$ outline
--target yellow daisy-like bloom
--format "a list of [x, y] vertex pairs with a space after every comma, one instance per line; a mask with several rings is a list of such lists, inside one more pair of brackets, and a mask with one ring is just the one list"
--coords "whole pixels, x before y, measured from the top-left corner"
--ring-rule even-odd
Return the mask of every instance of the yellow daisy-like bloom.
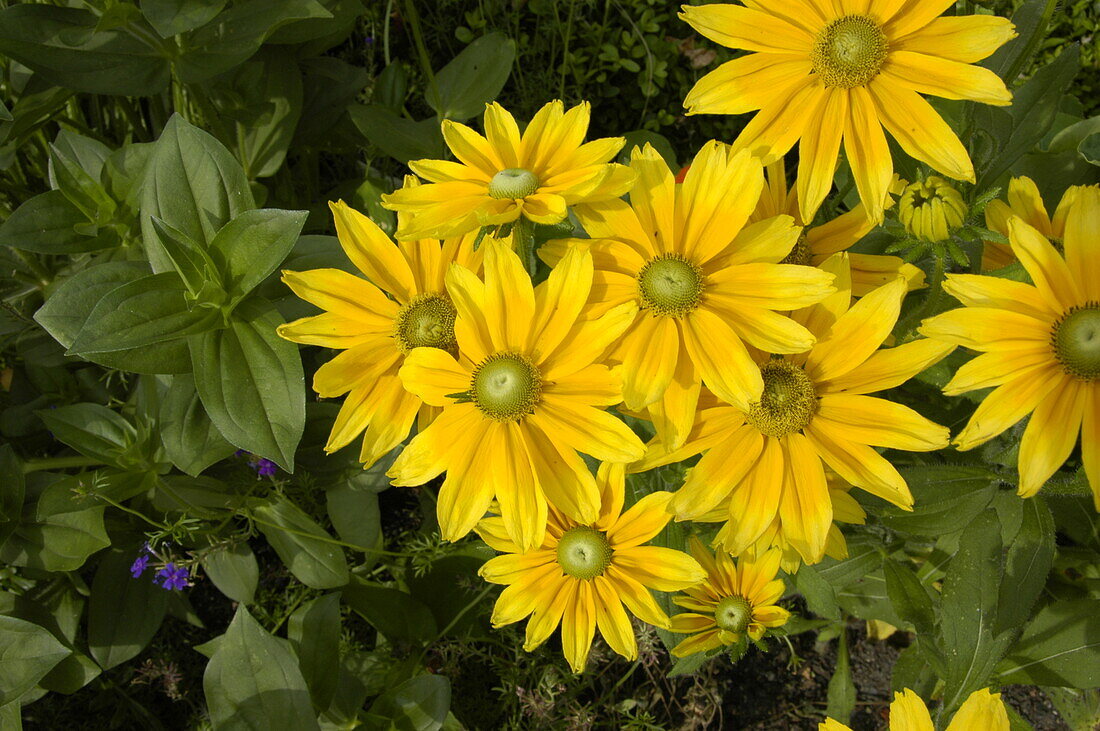
[[563, 652], [574, 672], [583, 671], [596, 628], [614, 651], [631, 661], [637, 658], [636, 640], [626, 609], [643, 621], [668, 630], [670, 620], [647, 589], [675, 591], [697, 584], [707, 576], [697, 561], [684, 552], [643, 544], [655, 537], [672, 517], [665, 509], [671, 493], [659, 492], [648, 494], [623, 513], [625, 487], [623, 465], [602, 464], [597, 475], [602, 494], [598, 515], [593, 521], [577, 522], [551, 506], [544, 534], [535, 550], [524, 552], [510, 537], [501, 517], [484, 518], [477, 526], [477, 533], [493, 548], [506, 554], [487, 561], [478, 573], [488, 581], [507, 586], [496, 603], [491, 621], [496, 628], [531, 617], [526, 628], [525, 651], [535, 650], [561, 623]]
[[924, 452], [947, 446], [949, 430], [926, 419], [908, 407], [865, 395], [899, 385], [951, 352], [953, 345], [923, 339], [880, 351], [898, 317], [907, 286], [900, 277], [853, 303], [845, 253], [823, 262], [821, 267], [835, 274], [838, 291], [819, 304], [791, 314], [817, 335], [818, 343], [808, 353], [767, 357], [756, 369], [764, 383], [762, 396], [745, 408], [729, 404], [702, 410], [677, 458], [704, 451], [669, 506], [680, 520], [702, 517], [728, 499], [727, 523], [721, 537], [727, 551], [737, 556], [755, 545], [779, 520], [777, 534], [809, 564], [823, 557], [834, 516], [823, 462], [846, 481], [903, 508], [912, 508], [912, 497], [904, 478], [873, 446]]
[[[782, 354], [804, 351], [815, 342], [808, 329], [775, 311], [793, 310], [817, 302], [832, 292], [831, 275], [810, 267], [777, 264], [793, 249], [800, 232], [788, 215], [745, 226], [765, 183], [761, 165], [746, 151], [733, 155], [725, 145], [711, 141], [697, 154], [681, 185], [674, 184], [674, 174], [652, 146], [632, 151], [631, 167], [639, 174], [629, 205], [619, 200], [579, 205], [575, 213], [592, 239], [580, 242], [591, 250], [596, 269], [591, 299], [594, 314], [631, 302], [638, 314], [610, 357], [622, 364], [623, 398], [628, 408], [637, 411], [649, 406], [659, 433], [675, 445], [683, 442], [693, 419], [701, 383], [729, 402], [745, 406], [759, 397], [764, 385], [743, 341]], [[545, 245], [539, 253], [551, 263], [575, 241], [565, 240]]]
[[919, 239], [931, 242], [947, 241], [952, 230], [962, 225], [967, 213], [967, 206], [958, 190], [938, 176], [930, 176], [923, 180], [907, 185], [902, 192], [898, 205], [898, 218], [908, 232]]
[[719, 4], [682, 7], [681, 18], [706, 37], [722, 45], [751, 52], [726, 63], [697, 82], [684, 100], [689, 114], [741, 114], [759, 110], [734, 143], [736, 149], [749, 149], [770, 164], [800, 140], [797, 188], [804, 221], [810, 221], [830, 189], [842, 141], [867, 213], [879, 223], [892, 174], [892, 161], [883, 127], [909, 155], [953, 178], [974, 181], [973, 165], [956, 134], [920, 94], [1000, 105], [1010, 104], [1011, 94], [993, 71], [973, 65], [1016, 35], [1008, 19], [987, 15], [939, 17], [955, 0], [931, 0], [905, 3], [893, 0], [746, 0], [745, 6]]
[[282, 280], [300, 297], [326, 312], [279, 326], [278, 335], [297, 343], [320, 346], [343, 351], [316, 371], [312, 387], [322, 398], [346, 397], [324, 449], [330, 453], [342, 448], [364, 432], [360, 459], [365, 469], [404, 440], [419, 412], [424, 422], [432, 415], [419, 397], [404, 390], [397, 373], [407, 354], [418, 346], [430, 346], [456, 351], [454, 327], [456, 310], [444, 287], [444, 274], [453, 261], [472, 266], [481, 258], [473, 249], [473, 235], [441, 241], [429, 239], [394, 243], [371, 219], [342, 202], [330, 203], [341, 247], [367, 280], [338, 269], [320, 269], [303, 272], [284, 271]]
[[1081, 458], [1098, 510], [1100, 506], [1100, 276], [1100, 187], [1080, 187], [1065, 217], [1064, 258], [1040, 232], [1018, 217], [1009, 221], [1009, 237], [1013, 252], [1030, 275], [1034, 285], [981, 275], [949, 274], [944, 288], [966, 306], [926, 319], [919, 330], [926, 336], [983, 353], [960, 368], [943, 390], [950, 396], [982, 388], [997, 387], [985, 398], [955, 441], [960, 450], [969, 450], [985, 442], [1032, 413], [1019, 448], [1019, 495], [1032, 497], [1069, 456], [1081, 432]]
[[584, 143], [590, 119], [590, 106], [586, 101], [564, 112], [562, 101], [553, 101], [538, 111], [521, 136], [514, 117], [497, 103], [488, 103], [484, 117], [485, 137], [460, 123], [445, 119], [441, 125], [444, 138], [458, 162], [424, 159], [409, 162], [410, 169], [430, 183], [413, 189], [406, 188], [382, 197], [385, 207], [411, 214], [411, 219], [397, 230], [398, 239], [460, 235], [478, 227], [511, 223], [521, 216], [538, 224], [556, 224], [567, 217], [567, 207], [581, 202], [614, 199], [629, 191], [635, 175], [623, 165], [610, 163], [626, 141], [622, 138], [606, 138]]
[[672, 602], [691, 611], [671, 617], [671, 632], [693, 635], [681, 641], [672, 651], [673, 656], [682, 657], [738, 642], [745, 633], [754, 641], [761, 639], [768, 628], [780, 627], [791, 617], [787, 610], [775, 604], [785, 591], [784, 581], [775, 578], [780, 565], [780, 551], [776, 549], [765, 552], [757, 561], [743, 556], [736, 562], [726, 553], [712, 554], [694, 535], [689, 542], [689, 551], [705, 570], [708, 577], [700, 585], [684, 589], [686, 596], [673, 596]]
[[[1052, 217], [1048, 214], [1040, 193], [1035, 183], [1028, 177], [1017, 177], [1010, 180], [1006, 202], [998, 200], [990, 202], [985, 211], [986, 227], [1007, 237], [1009, 233], [1008, 221], [1014, 216], [1018, 216], [1052, 242], [1056, 248], [1061, 248], [1065, 230], [1065, 220], [1069, 209], [1084, 186], [1072, 186], [1065, 191]], [[1011, 264], [1017, 260], [1009, 245], [986, 240], [983, 255], [982, 271], [991, 271]]]
[[[867, 214], [862, 203], [822, 225], [805, 229], [792, 250], [780, 263], [818, 266], [831, 255], [848, 249], [873, 230], [877, 224]], [[859, 297], [901, 275], [906, 279], [910, 290], [925, 287], [925, 274], [920, 268], [905, 262], [898, 256], [849, 253], [853, 295]], [[779, 215], [790, 215], [798, 226], [806, 226], [799, 209], [797, 192], [788, 189], [784, 162], [782, 158], [766, 167], [767, 186], [749, 221], [754, 223]], [[905, 183], [895, 177], [890, 192], [900, 194]], [[893, 197], [888, 196], [885, 202], [887, 208], [893, 205]]]
[[[1009, 731], [1010, 727], [1007, 711], [999, 693], [992, 693], [986, 688], [972, 693], [955, 714], [945, 731]], [[935, 726], [924, 703], [916, 693], [907, 688], [896, 694], [890, 706], [889, 731], [935, 731]], [[831, 718], [819, 724], [819, 731], [852, 731], [848, 726]]]
[[490, 237], [482, 242], [484, 282], [462, 266], [453, 266], [446, 276], [447, 290], [457, 310], [455, 333], [462, 361], [440, 348], [418, 348], [408, 355], [399, 373], [405, 388], [443, 412], [406, 446], [388, 473], [395, 485], [418, 486], [447, 471], [438, 499], [438, 517], [443, 538], [454, 541], [468, 533], [483, 516], [495, 496], [510, 537], [525, 550], [540, 545], [545, 532], [548, 499], [563, 513], [583, 524], [595, 521], [600, 511], [600, 492], [579, 451], [606, 462], [629, 462], [640, 458], [645, 450], [640, 440], [624, 423], [602, 409], [622, 401], [619, 376], [596, 362], [636, 316], [636, 307], [631, 302], [612, 309], [597, 319], [579, 319], [593, 281], [592, 255], [580, 248], [572, 249], [544, 282], [535, 288], [515, 253], [501, 242]]

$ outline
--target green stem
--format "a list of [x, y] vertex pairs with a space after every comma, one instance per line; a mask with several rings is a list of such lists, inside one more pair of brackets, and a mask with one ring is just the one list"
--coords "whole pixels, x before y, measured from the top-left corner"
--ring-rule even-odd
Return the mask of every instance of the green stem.
[[101, 466], [106, 464], [101, 460], [81, 455], [76, 456], [44, 458], [29, 460], [23, 463], [23, 473], [27, 474], [32, 472], [59, 469], [66, 469], [78, 467]]
[[899, 343], [904, 343], [911, 339], [914, 332], [924, 318], [932, 312], [934, 306], [939, 302], [943, 295], [943, 283], [946, 271], [946, 255], [937, 249], [933, 249], [933, 258], [934, 264], [931, 278], [928, 282], [928, 292], [920, 307], [905, 319], [904, 326], [897, 330], [900, 334]]
[[170, 526], [156, 521], [146, 516], [141, 512], [128, 507], [102, 494], [95, 494], [95, 497], [106, 502], [116, 508], [141, 519], [158, 529], [166, 532], [171, 530]]
[[438, 91], [434, 74], [422, 33], [419, 16], [416, 9], [414, 0], [404, 0], [405, 15], [413, 34], [415, 44], [421, 66], [428, 80], [429, 89], [433, 98], [439, 99]]
[[480, 603], [495, 586], [489, 583], [481, 592], [458, 612], [446, 626], [438, 632], [436, 638], [422, 649], [417, 660], [417, 666], [421, 663], [428, 650], [434, 642], [437, 642], [456, 626], [459, 621], [472, 609]]
[[12, 249], [18, 259], [26, 265], [38, 280], [39, 287], [44, 289], [53, 280], [53, 276], [35, 257], [17, 249]]
[[252, 515], [251, 520], [256, 523], [280, 530], [284, 532], [319, 541], [352, 549], [360, 552], [377, 554], [396, 557], [410, 557], [414, 554], [404, 552], [395, 552], [365, 547], [334, 539], [326, 535], [301, 531], [285, 526], [269, 522]]
[[522, 216], [514, 223], [512, 231], [516, 253], [527, 270], [530, 277], [534, 279], [537, 267], [537, 258], [535, 254], [534, 239], [534, 223]]

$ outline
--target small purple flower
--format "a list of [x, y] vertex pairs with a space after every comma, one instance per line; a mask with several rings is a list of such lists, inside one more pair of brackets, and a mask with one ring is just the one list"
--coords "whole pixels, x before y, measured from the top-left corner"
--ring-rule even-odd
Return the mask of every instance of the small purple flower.
[[150, 557], [148, 554], [142, 554], [134, 561], [130, 568], [130, 572], [133, 578], [139, 578], [147, 567]]
[[183, 566], [176, 566], [173, 562], [168, 562], [164, 568], [157, 572], [156, 578], [161, 579], [161, 586], [167, 590], [178, 591], [188, 586], [189, 570]]
[[277, 469], [276, 464], [272, 461], [265, 458], [261, 458], [252, 465], [257, 472], [258, 476], [268, 477], [276, 475]]
[[235, 457], [241, 457], [250, 455], [250, 453], [242, 449], [237, 449], [234, 454]]

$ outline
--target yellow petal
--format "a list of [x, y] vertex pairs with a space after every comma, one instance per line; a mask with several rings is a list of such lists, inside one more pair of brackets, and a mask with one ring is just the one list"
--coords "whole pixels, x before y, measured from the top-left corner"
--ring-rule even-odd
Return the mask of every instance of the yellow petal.
[[916, 32], [930, 24], [949, 8], [955, 6], [953, 0], [922, 0], [918, 2], [895, 2], [896, 12], [886, 15], [884, 30], [888, 38], [900, 38]]
[[536, 223], [550, 225], [561, 222], [567, 215], [566, 199], [557, 194], [540, 192], [526, 197], [523, 201], [522, 209], [524, 217]]
[[637, 320], [634, 328], [625, 334], [617, 352], [622, 364], [623, 399], [629, 409], [639, 410], [660, 399], [672, 379], [680, 349], [680, 333], [672, 319], [643, 314]]
[[669, 625], [669, 619], [646, 588], [627, 573], [612, 563], [605, 572], [604, 576], [627, 609], [644, 622], [659, 628], [667, 629]]
[[727, 254], [708, 263], [707, 270], [708, 276], [715, 276], [729, 266], [756, 263], [776, 264], [790, 253], [799, 238], [802, 229], [795, 225], [794, 219], [788, 215], [779, 215], [747, 225], [740, 231], [729, 249]]
[[1090, 302], [1100, 301], [1100, 213], [1100, 186], [1081, 187], [1076, 201], [1070, 208], [1066, 216], [1064, 240], [1065, 261], [1084, 299]]
[[934, 731], [934, 726], [925, 704], [913, 691], [906, 688], [901, 692], [896, 692], [895, 697], [890, 706], [890, 714], [889, 718], [891, 731]]
[[[1011, 215], [1017, 215], [1047, 238], [1053, 235], [1050, 218], [1037, 186], [1031, 179], [1025, 176], [1011, 178], [1009, 183], [1008, 196], [1008, 203]], [[1008, 236], [1008, 229], [1006, 219], [1002, 233]]]
[[[371, 281], [394, 296], [399, 302], [406, 303], [416, 294], [415, 285], [410, 267], [398, 248], [370, 218], [346, 205], [343, 201], [330, 203], [338, 238], [345, 252], [358, 269], [364, 273]], [[418, 190], [431, 186], [421, 186]]]
[[514, 553], [520, 553], [519, 548], [508, 535], [503, 522], [499, 515], [493, 515], [480, 521], [475, 528], [476, 532], [488, 546], [499, 552]]
[[300, 298], [336, 315], [358, 321], [360, 325], [360, 332], [389, 333], [393, 328], [393, 319], [398, 313], [398, 306], [386, 297], [379, 288], [361, 278], [338, 269], [316, 269], [303, 272], [283, 271], [282, 281]]
[[944, 286], [945, 290], [965, 305], [972, 307], [984, 307], [1008, 310], [1039, 319], [1054, 318], [1058, 314], [1034, 286], [997, 277], [969, 274], [948, 274]]
[[676, 492], [669, 509], [680, 519], [697, 519], [718, 505], [744, 478], [753, 469], [769, 469], [768, 464], [758, 465], [757, 461], [765, 447], [765, 440], [760, 433], [750, 426], [742, 426], [727, 437], [723, 435], [724, 441], [706, 453], [696, 465], [688, 471], [684, 486]]
[[560, 163], [569, 158], [580, 146], [586, 134], [589, 125], [591, 109], [587, 102], [583, 102], [563, 112], [563, 104], [556, 100], [540, 109], [524, 132], [521, 143], [523, 167], [532, 170], [542, 178], [561, 171]]
[[670, 617], [671, 626], [670, 631], [675, 633], [684, 634], [690, 634], [707, 630], [716, 627], [715, 617], [696, 613], [681, 613]]
[[755, 542], [774, 520], [780, 505], [784, 488], [784, 453], [778, 440], [766, 437], [763, 443], [763, 450], [759, 459], [734, 490], [729, 503], [729, 517], [723, 542], [725, 549], [734, 554], [739, 555]]
[[998, 351], [1032, 349], [1049, 342], [1051, 322], [1008, 310], [983, 307], [967, 307], [945, 312], [923, 321], [918, 331], [925, 336], [981, 351]]
[[[484, 456], [491, 465], [488, 470], [495, 488], [495, 493], [508, 533], [522, 550], [526, 551], [541, 545], [546, 529], [547, 513], [547, 502], [538, 482], [528, 451], [527, 441], [520, 425], [514, 421], [494, 425], [499, 440], [492, 448], [493, 453]], [[483, 443], [482, 449], [490, 448]]]
[[546, 608], [561, 589], [565, 589], [566, 580], [555, 561], [532, 569], [519, 575], [514, 582], [505, 588], [496, 602], [491, 620], [494, 627], [500, 627], [523, 619], [539, 608]]
[[828, 718], [823, 722], [819, 723], [818, 731], [853, 731], [850, 727], [832, 718]]
[[279, 326], [276, 332], [281, 338], [298, 343], [336, 349], [349, 349], [379, 343], [383, 337], [393, 343], [387, 331], [380, 331], [377, 323], [365, 323], [360, 317], [355, 319], [332, 313], [323, 314], [299, 319]]
[[370, 425], [364, 435], [358, 459], [366, 470], [404, 441], [408, 436], [422, 404], [419, 398], [401, 388], [390, 388], [377, 405]]
[[760, 109], [773, 97], [777, 88], [790, 85], [810, 73], [812, 66], [808, 57], [795, 54], [753, 53], [724, 63], [698, 80], [685, 96], [684, 105], [691, 113], [722, 114], [742, 114]]
[[[639, 220], [638, 215], [630, 205], [620, 199], [580, 203], [573, 209], [582, 226], [591, 238], [592, 245], [598, 249], [592, 253], [596, 258], [596, 269], [613, 269], [633, 277], [650, 257], [657, 253], [653, 231], [647, 230]], [[600, 257], [598, 250], [604, 238], [617, 243], [602, 244], [609, 249], [606, 257]]]
[[845, 439], [862, 444], [911, 451], [929, 451], [946, 447], [949, 442], [949, 430], [925, 418], [909, 407], [883, 399], [859, 395], [839, 394], [825, 394], [819, 400], [818, 408], [813, 418], [816, 425], [821, 421], [828, 421], [830, 433], [842, 435]]
[[807, 356], [806, 371], [814, 381], [834, 379], [847, 373], [866, 361], [888, 337], [900, 313], [901, 304], [907, 291], [906, 281], [900, 278], [864, 296], [835, 322], [827, 335], [817, 343]]
[[537, 429], [524, 425], [524, 437], [527, 445], [533, 471], [543, 493], [553, 506], [578, 523], [591, 524], [598, 518], [601, 505], [601, 495], [596, 483], [583, 459], [570, 447], [557, 444]]
[[635, 546], [622, 549], [616, 548], [612, 556], [612, 565], [645, 586], [658, 591], [676, 591], [699, 583], [706, 578], [706, 573], [694, 558], [684, 552], [657, 546]]
[[567, 607], [562, 620], [562, 640], [563, 652], [574, 673], [582, 672], [586, 663], [596, 627], [596, 610], [591, 583], [586, 581], [577, 582], [575, 599], [571, 607]]
[[1082, 429], [1082, 460], [1087, 480], [1092, 490], [1096, 509], [1100, 512], [1100, 388], [1093, 387], [1084, 389], [1084, 397], [1087, 401], [1084, 406]]
[[378, 397], [372, 397], [372, 393], [375, 389], [387, 387], [393, 380], [383, 379], [365, 386], [354, 389], [347, 395], [336, 417], [325, 447], [325, 452], [332, 453], [344, 447], [357, 437], [368, 427], [375, 412], [374, 406]]
[[668, 503], [673, 494], [665, 491], [658, 491], [643, 497], [620, 516], [607, 532], [607, 539], [616, 551], [637, 546], [652, 539], [668, 524], [673, 516], [667, 510]]
[[543, 385], [543, 392], [584, 404], [598, 406], [610, 406], [622, 402], [622, 387], [618, 369], [613, 370], [603, 365], [593, 364], [574, 373]]
[[745, 127], [733, 143], [734, 150], [748, 149], [765, 164], [770, 164], [790, 150], [806, 129], [810, 119], [802, 110], [817, 107], [825, 93], [823, 86], [817, 83], [816, 75], [810, 75], [783, 89], [777, 89], [774, 98], [761, 109]]
[[537, 550], [524, 553], [510, 553], [494, 557], [482, 565], [478, 572], [480, 576], [491, 583], [510, 585], [521, 579], [524, 575], [533, 570], [547, 565], [556, 563], [556, 555], [553, 551], [541, 550]]
[[657, 150], [647, 143], [643, 148], [634, 148], [631, 155], [631, 167], [638, 175], [637, 181], [631, 192], [631, 206], [643, 230], [650, 232], [659, 253], [675, 251], [676, 234], [675, 225], [675, 192], [674, 177], [666, 162]]
[[1020, 443], [1018, 494], [1024, 497], [1032, 497], [1067, 459], [1076, 444], [1085, 408], [1084, 390], [1095, 387], [1067, 378], [1036, 406]]
[[487, 103], [483, 121], [488, 144], [496, 153], [504, 168], [516, 168], [520, 166], [519, 154], [520, 142], [520, 134], [518, 126], [514, 118], [509, 112], [496, 102]]
[[1060, 304], [1062, 309], [1068, 309], [1081, 302], [1082, 296], [1064, 260], [1046, 238], [1033, 228], [1017, 217], [1009, 221], [1009, 236], [1013, 251], [1030, 275], [1041, 295], [1047, 302]]
[[998, 386], [1034, 370], [1048, 367], [1051, 362], [1051, 352], [1047, 344], [1037, 344], [1031, 348], [996, 351], [982, 354], [960, 367], [943, 390], [946, 395], [953, 396], [977, 389]]
[[501, 241], [491, 238], [482, 243], [486, 247], [484, 263], [485, 299], [483, 312], [495, 350], [505, 350], [522, 353], [528, 352], [535, 305], [534, 293], [531, 280], [518, 256]]
[[699, 633], [685, 639], [673, 648], [671, 652], [676, 657], [682, 658], [719, 647], [724, 644], [722, 640], [719, 636], [719, 631], [716, 627], [715, 629]]
[[464, 164], [478, 169], [490, 177], [509, 166], [505, 164], [498, 153], [486, 139], [466, 125], [450, 120], [443, 120], [441, 128], [444, 139], [452, 153]]
[[573, 245], [553, 269], [545, 282], [535, 289], [535, 304], [532, 342], [538, 352], [549, 353], [554, 351], [567, 335], [576, 322], [587, 299], [592, 285], [593, 275], [592, 255], [588, 249]]
[[960, 450], [972, 449], [996, 436], [1031, 412], [1065, 377], [1059, 365], [1050, 365], [1043, 369], [1024, 373], [1000, 386], [986, 396], [974, 413], [964, 429], [956, 436], [955, 442]]
[[648, 411], [659, 439], [664, 443], [666, 449], [673, 450], [680, 448], [688, 438], [696, 413], [701, 386], [692, 363], [681, 343], [678, 349], [673, 377], [660, 400], [650, 405]]
[[[728, 147], [713, 140], [704, 145], [694, 158], [679, 189], [675, 204], [676, 216], [675, 221], [677, 250], [689, 259], [702, 265], [724, 252], [744, 225], [755, 207], [764, 185], [763, 168], [745, 149], [732, 155]], [[731, 196], [728, 191], [737, 191]]]
[[813, 447], [829, 467], [848, 482], [907, 510], [911, 509], [913, 502], [911, 493], [904, 479], [890, 463], [869, 446], [849, 441], [828, 428], [827, 422], [814, 421], [803, 431]]
[[409, 161], [408, 165], [416, 175], [432, 182], [447, 182], [456, 181], [476, 183], [487, 185], [491, 177], [483, 170], [460, 163], [450, 161], [422, 159]]
[[865, 394], [896, 387], [938, 362], [956, 348], [954, 344], [928, 339], [921, 339], [891, 348], [881, 349], [872, 354], [865, 362], [842, 376], [816, 384], [823, 391]]
[[928, 103], [913, 90], [902, 86], [885, 75], [879, 75], [867, 88], [874, 100], [879, 119], [885, 128], [909, 155], [929, 165], [940, 172], [956, 179], [974, 181], [973, 167], [966, 150], [950, 127]]
[[647, 448], [647, 454], [641, 461], [631, 464], [629, 469], [631, 473], [641, 472], [663, 465], [681, 461], [724, 442], [730, 435], [730, 431], [735, 430], [744, 424], [744, 414], [733, 407], [702, 408], [692, 424], [687, 438], [681, 447], [672, 449], [657, 441], [651, 441]]
[[598, 319], [577, 322], [553, 353], [543, 353], [543, 360], [539, 365], [545, 380], [552, 381], [574, 373], [600, 360], [607, 350], [632, 323], [638, 314], [638, 305], [634, 302], [628, 302], [613, 308]]
[[403, 450], [387, 473], [395, 486], [416, 486], [424, 484], [446, 470], [453, 454], [460, 454], [459, 449], [469, 448], [481, 438], [485, 420], [473, 404], [458, 404], [444, 409], [441, 415], [426, 429], [415, 436]]
[[613, 650], [631, 662], [637, 658], [637, 645], [632, 624], [619, 598], [606, 578], [599, 576], [593, 580], [592, 585], [594, 590], [597, 626], [604, 639]]
[[710, 310], [698, 308], [683, 320], [684, 343], [693, 363], [707, 387], [719, 397], [747, 412], [750, 403], [758, 400], [763, 390], [763, 381], [758, 367], [753, 362], [741, 340], [726, 323]]
[[729, 48], [778, 53], [796, 53], [807, 56], [814, 42], [813, 36], [802, 27], [773, 14], [756, 9], [726, 4], [699, 6], [684, 5], [679, 17], [707, 38]]
[[946, 731], [970, 731], [978, 729], [985, 731], [1009, 731], [1010, 723], [1005, 705], [1001, 699], [999, 693], [991, 693], [988, 687], [974, 692], [966, 699], [947, 726]]
[[900, 50], [891, 50], [887, 60], [880, 71], [881, 78], [888, 78], [899, 85], [922, 93], [949, 99], [962, 99], [1000, 106], [1011, 104], [1012, 96], [1002, 80], [992, 70], [931, 55]]
[[827, 536], [832, 522], [832, 506], [821, 460], [809, 442], [801, 433], [791, 433], [784, 438], [783, 443], [786, 459], [783, 493], [778, 512], [781, 521], [783, 537], [808, 563], [819, 561], [824, 555]]
[[[499, 430], [494, 429], [494, 424], [483, 422], [475, 433], [481, 438], [460, 441], [454, 434], [450, 434], [450, 448], [454, 449], [447, 464], [447, 475], [439, 491], [437, 501], [437, 516], [443, 540], [455, 541], [468, 534], [487, 512], [494, 495], [496, 485], [492, 473], [493, 462], [491, 458], [501, 447]], [[401, 457], [408, 452], [412, 443], [401, 453]], [[438, 424], [444, 416], [440, 416], [432, 425]], [[454, 447], [466, 447], [461, 452]]]
[[752, 307], [741, 307], [735, 311], [722, 313], [734, 332], [751, 345], [766, 353], [779, 354], [799, 353], [807, 351], [816, 341], [812, 333], [803, 326], [790, 318], [768, 310]]
[[528, 419], [532, 425], [540, 429], [553, 441], [562, 443], [602, 461], [627, 463], [641, 458], [644, 453], [644, 446], [635, 434], [623, 423], [607, 412], [546, 393], [542, 402]]
[[969, 16], [939, 17], [920, 29], [891, 43], [891, 50], [914, 51], [966, 63], [973, 63], [989, 56], [1003, 44], [1016, 37], [1014, 27], [1009, 19], [992, 15], [973, 15]]
[[445, 351], [435, 348], [420, 347], [414, 349], [406, 356], [399, 372], [406, 389], [420, 397], [424, 402], [434, 406], [445, 406], [455, 402], [454, 395], [466, 392], [472, 387], [472, 373], [460, 366], [453, 356]]
[[[873, 224], [882, 222], [884, 209], [892, 176], [892, 159], [887, 140], [877, 113], [874, 99], [865, 87], [855, 87], [848, 90], [849, 98], [848, 114], [844, 121], [844, 148], [850, 164], [863, 207], [859, 214]], [[811, 244], [815, 253], [820, 249]]]
[[839, 150], [845, 123], [849, 116], [848, 91], [844, 89], [827, 89], [817, 106], [799, 110], [809, 118], [799, 146], [799, 162], [796, 187], [798, 195], [802, 221], [812, 221], [818, 209], [832, 187], [833, 177], [839, 158]]
[[527, 625], [524, 646], [524, 650], [530, 652], [542, 644], [562, 621], [564, 613], [568, 611], [574, 605], [578, 584], [582, 582], [567, 579], [560, 582], [558, 590], [549, 596], [550, 600], [548, 604], [541, 604], [536, 607]]
[[452, 264], [446, 275], [447, 291], [455, 307], [457, 314], [454, 329], [460, 352], [474, 362], [479, 363], [496, 351], [484, 313], [487, 297], [484, 284], [473, 272], [457, 264]]
[[813, 267], [785, 264], [758, 263], [728, 266], [708, 277], [707, 303], [728, 311], [735, 311], [740, 306], [746, 306], [783, 311], [803, 308], [818, 302], [833, 292], [832, 282], [834, 278], [832, 274]]

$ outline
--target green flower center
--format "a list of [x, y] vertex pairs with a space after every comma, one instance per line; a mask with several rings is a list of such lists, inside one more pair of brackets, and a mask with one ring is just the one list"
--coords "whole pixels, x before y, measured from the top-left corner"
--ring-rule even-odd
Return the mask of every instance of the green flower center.
[[964, 223], [967, 213], [967, 205], [958, 190], [938, 176], [930, 176], [924, 180], [912, 183], [903, 190], [898, 206], [897, 212], [899, 220], [911, 234], [922, 240], [934, 242], [946, 240], [950, 237], [950, 232]]
[[1072, 310], [1055, 325], [1052, 334], [1052, 344], [1056, 357], [1066, 372], [1080, 379], [1090, 381], [1100, 378], [1100, 303], [1089, 303], [1087, 306]]
[[820, 75], [824, 84], [829, 87], [849, 88], [866, 85], [877, 75], [888, 54], [889, 46], [888, 39], [879, 25], [870, 17], [859, 15], [848, 15], [832, 22], [818, 34], [811, 52], [812, 69]]
[[520, 168], [512, 168], [499, 171], [491, 179], [488, 188], [490, 197], [501, 199], [521, 199], [533, 194], [538, 189], [539, 181], [536, 175], [530, 171]]
[[752, 611], [752, 604], [742, 596], [731, 596], [720, 599], [715, 610], [715, 620], [718, 627], [729, 632], [737, 634], [743, 633], [748, 627], [751, 621]]
[[491, 355], [475, 368], [470, 391], [465, 396], [474, 403], [485, 416], [501, 421], [517, 421], [532, 413], [540, 400], [542, 381], [539, 371], [531, 361], [517, 353], [502, 352]]
[[771, 360], [761, 368], [764, 387], [760, 401], [751, 405], [746, 421], [764, 435], [777, 438], [799, 431], [809, 424], [817, 407], [817, 398], [813, 384], [802, 368], [783, 360]]
[[685, 316], [696, 308], [701, 300], [704, 288], [702, 271], [696, 264], [677, 254], [664, 254], [649, 260], [636, 276], [643, 308], [649, 308], [656, 314], [664, 316], [679, 317]]
[[400, 350], [404, 353], [418, 347], [436, 347], [453, 353], [457, 347], [454, 331], [456, 310], [448, 297], [441, 294], [429, 293], [420, 295], [400, 309], [394, 321], [395, 328], [394, 336]]
[[613, 550], [604, 533], [586, 526], [577, 526], [566, 531], [559, 541], [557, 549], [557, 560], [564, 573], [574, 578], [582, 580], [590, 580], [602, 575], [610, 563]]
[[793, 264], [806, 266], [810, 265], [812, 254], [810, 246], [806, 240], [806, 235], [804, 231], [800, 236], [795, 245], [787, 256], [778, 263], [783, 264]]

